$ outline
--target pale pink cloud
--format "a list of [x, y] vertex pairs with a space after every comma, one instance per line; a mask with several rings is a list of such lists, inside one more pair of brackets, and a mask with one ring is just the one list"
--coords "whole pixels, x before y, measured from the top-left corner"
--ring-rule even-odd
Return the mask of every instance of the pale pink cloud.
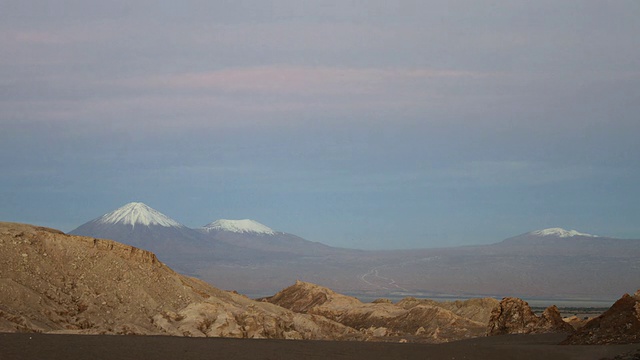
[[420, 69], [391, 69], [322, 67], [283, 66], [264, 66], [260, 67], [233, 68], [207, 72], [193, 73], [187, 73], [165, 76], [155, 76], [144, 79], [127, 80], [129, 85], [138, 86], [151, 86], [177, 89], [210, 89], [225, 92], [255, 92], [309, 94], [364, 93], [370, 93], [380, 89], [392, 87], [416, 81], [424, 81], [437, 78], [482, 77], [490, 76], [494, 74], [452, 70]]
[[6, 41], [11, 41], [20, 44], [45, 45], [63, 45], [81, 42], [85, 42], [95, 40], [95, 36], [90, 34], [76, 31], [62, 31], [15, 31], [8, 34], [4, 37]]
[[56, 34], [45, 32], [35, 32], [19, 32], [14, 34], [14, 38], [17, 42], [22, 43], [45, 44], [51, 45], [52, 44], [63, 44], [69, 42], [69, 39]]
[[455, 70], [356, 68], [287, 66], [264, 66], [262, 67], [234, 68], [216, 71], [112, 80], [79, 78], [48, 79], [55, 83], [65, 81], [70, 88], [75, 88], [87, 81], [92, 85], [80, 86], [103, 96], [81, 97], [53, 102], [38, 98], [13, 103], [10, 108], [17, 114], [29, 107], [31, 114], [38, 113], [38, 119], [79, 123], [92, 123], [108, 120], [114, 123], [147, 125], [163, 123], [174, 124], [177, 120], [184, 125], [191, 125], [222, 123], [235, 119], [240, 122], [289, 121], [300, 114], [319, 113], [337, 115], [359, 114], [362, 119], [368, 115], [388, 111], [417, 114], [427, 109], [441, 108], [460, 98], [451, 99], [432, 84], [458, 79], [470, 79], [498, 75]]

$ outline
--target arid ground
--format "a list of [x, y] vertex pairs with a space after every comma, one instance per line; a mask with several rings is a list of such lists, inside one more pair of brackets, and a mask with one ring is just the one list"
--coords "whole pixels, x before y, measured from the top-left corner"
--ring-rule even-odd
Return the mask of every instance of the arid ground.
[[565, 346], [557, 345], [566, 335], [549, 334], [539, 335], [511, 335], [480, 338], [436, 345], [369, 342], [283, 340], [265, 340], [206, 338], [192, 338], [160, 336], [74, 335], [32, 334], [20, 333], [2, 333], [0, 337], [0, 360], [27, 359], [156, 359], [283, 359], [414, 359], [496, 359], [543, 359], [547, 360], [560, 359], [612, 359], [619, 355], [625, 355], [620, 359], [631, 359], [640, 352], [640, 344], [595, 346]]

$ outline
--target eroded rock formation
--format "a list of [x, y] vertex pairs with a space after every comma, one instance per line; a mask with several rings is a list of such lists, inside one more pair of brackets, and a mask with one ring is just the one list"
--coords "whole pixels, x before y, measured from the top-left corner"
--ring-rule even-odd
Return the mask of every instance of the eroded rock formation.
[[178, 274], [159, 261], [153, 253], [112, 241], [66, 235], [56, 230], [21, 224], [0, 223], [0, 331], [130, 334], [164, 334], [184, 336], [218, 336], [256, 338], [310, 339], [360, 339], [364, 337], [360, 332], [328, 319], [294, 312], [268, 303], [257, 302], [240, 295], [217, 289], [201, 281]]
[[518, 298], [510, 297], [505, 297], [491, 313], [487, 330], [487, 335], [520, 334], [565, 332], [570, 333], [574, 330], [572, 326], [563, 321], [558, 309], [555, 305], [548, 308], [544, 311], [541, 317], [536, 316], [531, 309], [526, 301]]
[[[483, 335], [486, 324], [457, 314], [445, 307], [452, 305], [443, 305], [429, 300], [423, 301], [409, 298], [394, 304], [389, 301], [376, 301], [372, 303], [363, 303], [355, 298], [338, 294], [326, 288], [313, 284], [298, 281], [293, 285], [264, 300], [300, 313], [320, 315], [345, 325], [359, 330], [373, 340], [385, 338], [404, 338], [416, 341], [435, 342], [442, 342], [478, 336]], [[464, 306], [460, 303], [452, 307], [462, 310]], [[475, 314], [476, 310], [468, 312]]]
[[[21, 224], [0, 223], [0, 331], [57, 332], [83, 334], [158, 334], [182, 336], [299, 339], [445, 342], [479, 336], [516, 333], [570, 332], [574, 329], [561, 319], [558, 309], [553, 305], [539, 317], [534, 314], [526, 302], [516, 298], [506, 298], [499, 302], [494, 299], [473, 299], [465, 301], [443, 302], [406, 298], [396, 304], [384, 299], [365, 304], [356, 298], [339, 294], [327, 288], [299, 281], [270, 298], [255, 301], [236, 293], [219, 290], [199, 280], [178, 274], [162, 263], [153, 253], [113, 241], [66, 235], [56, 230]], [[609, 343], [638, 342], [640, 295], [622, 297], [607, 313], [591, 321], [567, 342], [572, 343]]]
[[566, 344], [613, 344], [636, 343], [640, 342], [640, 289], [633, 296], [626, 294], [613, 304], [610, 309], [601, 315], [592, 319], [572, 335], [567, 338], [563, 343]]
[[420, 305], [427, 305], [440, 307], [450, 311], [464, 318], [482, 323], [487, 324], [491, 316], [491, 313], [494, 308], [499, 305], [500, 301], [493, 298], [476, 298], [465, 300], [461, 300], [441, 302], [427, 299], [417, 299], [413, 297], [408, 297], [399, 301], [397, 305], [406, 309], [410, 309], [415, 306]]

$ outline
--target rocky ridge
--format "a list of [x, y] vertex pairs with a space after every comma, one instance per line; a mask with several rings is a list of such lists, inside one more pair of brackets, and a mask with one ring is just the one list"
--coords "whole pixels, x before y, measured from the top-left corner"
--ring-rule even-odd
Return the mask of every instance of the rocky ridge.
[[186, 336], [217, 336], [247, 338], [318, 339], [361, 339], [362, 335], [353, 329], [325, 318], [298, 313], [267, 303], [254, 301], [243, 296], [217, 289], [199, 280], [178, 274], [159, 261], [153, 253], [113, 241], [66, 235], [56, 230], [22, 224], [0, 223], [0, 332], [55, 332], [89, 334], [156, 334]]
[[563, 320], [557, 307], [554, 305], [547, 308], [540, 317], [534, 314], [527, 302], [521, 299], [512, 297], [506, 297], [492, 310], [487, 329], [487, 335], [521, 334], [540, 333], [552, 333], [559, 332], [572, 333], [575, 329]]
[[[536, 316], [525, 301], [515, 298], [505, 298], [499, 302], [492, 298], [450, 302], [406, 298], [395, 304], [385, 298], [366, 304], [356, 298], [339, 294], [325, 287], [299, 281], [271, 297], [256, 301], [236, 293], [220, 290], [202, 281], [175, 273], [150, 252], [114, 241], [68, 235], [56, 230], [29, 225], [0, 222], [0, 332], [43, 332], [85, 334], [135, 334], [216, 337], [334, 340], [408, 341], [437, 343], [480, 336], [487, 334], [573, 332], [573, 327], [562, 320], [556, 306], [548, 307], [540, 317]], [[590, 321], [565, 342], [572, 344], [600, 344], [640, 342], [640, 291], [632, 296], [626, 294], [604, 314]]]
[[588, 344], [615, 344], [636, 343], [640, 343], [640, 289], [633, 295], [625, 294], [611, 306], [611, 308], [601, 315], [589, 321], [582, 327], [572, 335], [564, 341], [564, 344], [583, 345]]
[[[636, 286], [635, 280], [640, 276], [640, 240], [626, 240], [592, 236], [578, 231], [556, 228], [533, 231], [516, 236], [494, 244], [451, 248], [372, 251], [336, 248], [303, 239], [294, 235], [272, 230], [266, 226], [249, 220], [221, 220], [197, 229], [191, 229], [141, 203], [132, 203], [88, 222], [71, 231], [75, 235], [110, 239], [152, 251], [164, 262], [180, 272], [194, 275], [217, 286], [236, 289], [246, 293], [272, 294], [293, 283], [296, 279], [321, 283], [327, 287], [345, 292], [365, 292], [374, 296], [384, 296], [395, 289], [418, 293], [427, 288], [429, 292], [466, 296], [470, 294], [517, 294], [528, 297], [555, 298], [610, 298]], [[627, 276], [619, 276], [621, 270]]]
[[415, 306], [420, 305], [427, 305], [440, 307], [450, 311], [459, 316], [485, 324], [487, 324], [490, 318], [492, 310], [499, 305], [499, 300], [492, 298], [476, 298], [465, 300], [448, 301], [442, 302], [426, 299], [417, 299], [410, 296], [399, 301], [397, 305], [406, 309], [410, 309]]
[[[298, 281], [295, 284], [279, 292], [275, 295], [262, 300], [273, 303], [299, 313], [320, 315], [350, 327], [357, 329], [366, 334], [368, 339], [378, 340], [402, 338], [425, 342], [443, 342], [479, 336], [483, 335], [486, 323], [464, 316], [466, 307], [461, 302], [455, 305], [438, 303], [410, 298], [401, 301], [397, 304], [381, 300], [370, 303], [362, 303], [358, 299], [336, 293], [329, 289], [314, 284]], [[460, 316], [446, 307], [458, 308]], [[477, 314], [481, 311], [477, 308], [469, 313]], [[492, 308], [485, 308], [485, 312], [489, 313]], [[486, 300], [486, 304], [493, 305], [490, 300]], [[482, 301], [475, 301], [476, 306]]]
[[164, 264], [151, 252], [113, 241], [65, 234], [56, 230], [22, 224], [0, 223], [0, 331], [68, 333], [77, 334], [124, 334], [254, 338], [337, 340], [408, 341], [443, 342], [482, 335], [486, 324], [456, 314], [442, 306], [416, 300], [407, 299], [400, 305], [385, 301], [366, 303], [314, 284], [300, 282], [263, 301], [255, 301], [235, 293], [217, 289], [199, 280], [178, 274]]

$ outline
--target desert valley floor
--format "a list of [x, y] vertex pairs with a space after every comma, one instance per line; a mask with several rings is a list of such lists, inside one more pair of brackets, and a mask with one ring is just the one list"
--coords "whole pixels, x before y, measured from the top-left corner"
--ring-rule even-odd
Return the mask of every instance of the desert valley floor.
[[490, 359], [497, 360], [516, 359], [520, 360], [537, 359], [553, 360], [568, 359], [594, 360], [599, 359], [637, 359], [640, 353], [640, 344], [620, 345], [557, 345], [565, 336], [556, 334], [528, 335], [509, 335], [479, 338], [435, 345], [427, 344], [336, 341], [270, 340], [207, 338], [192, 338], [161, 336], [68, 335], [6, 333], [0, 335], [0, 347], [3, 360], [50, 359], [88, 359], [101, 360], [153, 359], [157, 360], [172, 359], [232, 359], [236, 360], [277, 359], [283, 360], [294, 359], [429, 359], [433, 360], [470, 359]]

